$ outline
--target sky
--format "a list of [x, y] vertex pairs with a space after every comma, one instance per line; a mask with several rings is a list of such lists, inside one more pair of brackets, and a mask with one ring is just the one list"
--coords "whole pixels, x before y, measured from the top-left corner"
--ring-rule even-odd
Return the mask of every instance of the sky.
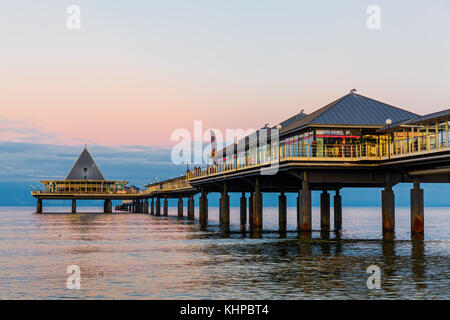
[[[203, 122], [203, 128], [234, 129], [260, 128], [266, 123], [273, 125], [303, 110], [309, 113], [348, 93], [354, 87], [361, 94], [422, 114], [449, 108], [450, 58], [450, 0], [419, 1], [399, 0], [382, 1], [346, 0], [342, 1], [192, 0], [143, 1], [95, 0], [0, 0], [0, 163], [0, 186], [39, 184], [39, 178], [65, 176], [86, 143], [107, 176], [126, 179], [135, 184], [143, 184], [151, 178], [176, 176], [182, 169], [170, 163], [171, 133], [182, 127], [192, 132], [195, 119]], [[81, 11], [81, 29], [67, 29], [67, 7], [77, 4]], [[367, 27], [367, 7], [377, 5], [381, 11], [380, 29], [372, 30]]]

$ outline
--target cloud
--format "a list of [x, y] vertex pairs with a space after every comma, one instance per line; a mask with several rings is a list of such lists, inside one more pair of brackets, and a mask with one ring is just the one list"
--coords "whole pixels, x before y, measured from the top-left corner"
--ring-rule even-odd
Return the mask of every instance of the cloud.
[[[0, 141], [0, 181], [24, 181], [37, 184], [44, 179], [64, 179], [72, 167], [85, 145], [71, 145], [41, 144], [25, 142], [8, 142]], [[106, 178], [111, 179], [123, 179], [139, 185], [145, 184], [149, 179], [153, 180], [157, 177], [160, 179], [173, 177], [184, 173], [185, 167], [173, 164], [170, 160], [170, 147], [124, 146], [113, 147], [94, 145], [89, 145], [88, 149]]]
[[51, 144], [68, 145], [66, 144], [74, 145], [82, 143], [92, 143], [91, 140], [81, 139], [75, 138], [63, 133], [56, 132], [52, 132], [48, 129], [42, 128], [30, 119], [16, 119], [4, 116], [0, 116], [0, 141], [4, 141], [22, 143], [33, 143], [37, 142]]

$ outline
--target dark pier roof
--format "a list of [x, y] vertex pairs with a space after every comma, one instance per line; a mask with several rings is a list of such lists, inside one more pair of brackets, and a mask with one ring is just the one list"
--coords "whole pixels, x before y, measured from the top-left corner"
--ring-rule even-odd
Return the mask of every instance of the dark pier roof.
[[105, 179], [86, 147], [81, 154], [73, 167], [65, 180], [105, 180]]
[[379, 101], [357, 94], [352, 92], [308, 115], [292, 123], [281, 129], [282, 133], [291, 131], [305, 127], [317, 125], [344, 126], [385, 126], [387, 118], [395, 122], [418, 117], [419, 115]]

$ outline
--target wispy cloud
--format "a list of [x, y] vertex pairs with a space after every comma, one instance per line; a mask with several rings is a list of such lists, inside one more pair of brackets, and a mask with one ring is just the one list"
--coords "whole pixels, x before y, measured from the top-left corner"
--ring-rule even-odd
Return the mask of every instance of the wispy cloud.
[[91, 140], [80, 139], [72, 137], [64, 133], [57, 132], [53, 132], [45, 128], [43, 128], [30, 119], [17, 119], [9, 117], [0, 116], [0, 141], [4, 141], [22, 143], [35, 143], [37, 142], [46, 144], [69, 145], [77, 145], [81, 143], [92, 143]]

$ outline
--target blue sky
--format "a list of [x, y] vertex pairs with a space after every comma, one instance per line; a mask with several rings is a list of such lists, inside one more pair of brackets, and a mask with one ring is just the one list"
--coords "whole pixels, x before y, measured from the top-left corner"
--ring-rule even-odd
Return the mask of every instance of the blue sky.
[[[58, 0], [0, 0], [0, 69], [0, 205], [27, 205], [35, 202], [28, 194], [31, 184], [36, 185], [42, 179], [65, 177], [86, 143], [105, 176], [112, 179], [128, 179], [131, 184], [142, 185], [157, 177], [161, 179], [179, 175], [185, 169], [170, 163], [171, 134], [175, 129], [185, 128], [191, 131], [194, 120], [203, 120], [204, 128], [233, 129], [255, 128], [285, 120], [303, 109], [309, 113], [348, 93], [353, 87], [364, 95], [422, 114], [449, 108], [450, 60], [450, 0], [419, 1], [401, 0], [327, 0], [313, 1], [291, 0], [278, 1], [270, 0], [132, 0], [128, 1]], [[344, 205], [378, 205], [379, 190], [357, 192], [344, 190]], [[450, 205], [448, 185], [426, 186], [426, 204], [431, 205]], [[73, 31], [66, 28], [67, 7], [73, 4], [81, 7], [81, 30]], [[381, 10], [381, 29], [376, 31], [366, 28], [367, 8], [376, 4]], [[398, 188], [397, 205], [409, 205], [409, 185]], [[270, 205], [277, 202], [267, 195]]]

